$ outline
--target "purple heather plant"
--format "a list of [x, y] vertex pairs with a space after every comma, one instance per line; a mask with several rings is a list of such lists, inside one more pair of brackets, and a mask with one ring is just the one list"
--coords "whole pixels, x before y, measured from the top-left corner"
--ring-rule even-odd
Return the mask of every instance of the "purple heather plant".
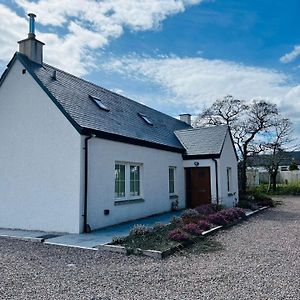
[[207, 215], [215, 213], [217, 210], [217, 205], [215, 204], [205, 204], [207, 205], [202, 205], [195, 208], [196, 211], [201, 215]]
[[183, 228], [183, 230], [193, 235], [200, 236], [202, 236], [203, 229], [202, 231], [197, 224], [193, 223], [188, 223], [190, 224], [186, 224]]
[[233, 209], [239, 217], [244, 219], [245, 217], [246, 219], [246, 215], [245, 212], [242, 208], [236, 207], [234, 208]]
[[198, 214], [197, 210], [193, 209], [187, 209], [186, 211], [185, 209], [181, 215], [181, 218], [192, 218], [199, 217], [199, 212]]
[[218, 212], [207, 216], [207, 221], [211, 223], [216, 225], [223, 226], [228, 224], [228, 222], [225, 218], [222, 213]]
[[225, 209], [221, 211], [218, 213], [222, 214], [225, 219], [229, 222], [233, 222], [234, 220], [238, 219], [238, 217], [235, 212], [230, 209]]
[[177, 228], [178, 229], [175, 229], [171, 231], [170, 231], [168, 235], [169, 239], [174, 240], [172, 241], [182, 242], [190, 240], [190, 238], [188, 234], [181, 229]]
[[204, 220], [200, 220], [197, 224], [198, 228], [199, 228], [204, 231], [206, 231], [210, 229], [210, 225], [209, 222], [208, 222]]
[[181, 217], [174, 216], [173, 218], [172, 218], [170, 223], [173, 228], [177, 228], [185, 226], [184, 225], [184, 223]]

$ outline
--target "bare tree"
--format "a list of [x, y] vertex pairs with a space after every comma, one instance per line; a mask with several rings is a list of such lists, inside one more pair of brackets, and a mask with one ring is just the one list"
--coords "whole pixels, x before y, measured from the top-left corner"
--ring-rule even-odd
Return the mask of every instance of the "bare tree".
[[194, 125], [197, 127], [209, 125], [220, 125], [225, 124], [231, 127], [234, 127], [240, 118], [244, 111], [248, 109], [249, 107], [244, 100], [235, 99], [233, 96], [229, 95], [223, 98], [223, 99], [215, 101], [210, 108], [204, 110], [200, 116], [195, 120]]
[[231, 96], [227, 96], [220, 100], [215, 101], [210, 108], [206, 109], [199, 115], [194, 124], [196, 127], [201, 126], [218, 125], [225, 124], [229, 126], [231, 130], [235, 145], [237, 147], [241, 162], [240, 174], [241, 176], [241, 191], [246, 193], [247, 179], [246, 174], [248, 157], [256, 153], [259, 153], [264, 150], [264, 139], [262, 138], [263, 134], [267, 133], [270, 128], [274, 126], [275, 122], [275, 118], [278, 114], [277, 106], [264, 100], [254, 100], [248, 104], [245, 101], [237, 99]]
[[275, 120], [275, 124], [273, 130], [269, 134], [269, 141], [265, 144], [266, 154], [265, 167], [269, 174], [269, 190], [276, 191], [276, 179], [278, 174], [279, 166], [282, 161], [288, 157], [288, 151], [291, 151], [295, 146], [291, 144], [294, 140], [292, 137], [293, 129], [292, 124], [290, 120], [279, 115]]

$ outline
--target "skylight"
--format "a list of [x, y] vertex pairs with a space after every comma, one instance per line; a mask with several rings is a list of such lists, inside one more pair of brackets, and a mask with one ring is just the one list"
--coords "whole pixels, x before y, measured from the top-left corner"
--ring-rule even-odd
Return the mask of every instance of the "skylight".
[[103, 103], [100, 99], [94, 96], [89, 95], [89, 98], [93, 100], [96, 105], [102, 110], [109, 111], [110, 109], [104, 104]]
[[141, 118], [149, 125], [153, 125], [153, 124], [149, 118], [145, 115], [141, 113], [138, 113]]

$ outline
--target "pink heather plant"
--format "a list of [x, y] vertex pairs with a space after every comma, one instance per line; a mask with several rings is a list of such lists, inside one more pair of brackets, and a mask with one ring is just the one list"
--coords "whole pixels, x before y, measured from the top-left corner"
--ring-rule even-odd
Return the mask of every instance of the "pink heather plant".
[[193, 223], [189, 223], [184, 226], [183, 230], [193, 235], [200, 236], [202, 235], [203, 230], [200, 229], [197, 224]]
[[201, 215], [207, 215], [215, 213], [217, 210], [217, 206], [214, 204], [205, 204], [207, 205], [202, 205], [195, 208], [196, 211]]
[[228, 222], [220, 212], [212, 214], [208, 216], [207, 217], [207, 221], [211, 223], [216, 225], [223, 226], [228, 224]]
[[200, 220], [197, 224], [198, 228], [199, 228], [204, 231], [206, 231], [210, 229], [210, 225], [209, 222], [208, 222], [204, 220]]
[[190, 238], [188, 234], [182, 230], [178, 228], [176, 229], [175, 229], [171, 231], [170, 231], [168, 235], [169, 239], [174, 240], [172, 241], [182, 242], [190, 240]]

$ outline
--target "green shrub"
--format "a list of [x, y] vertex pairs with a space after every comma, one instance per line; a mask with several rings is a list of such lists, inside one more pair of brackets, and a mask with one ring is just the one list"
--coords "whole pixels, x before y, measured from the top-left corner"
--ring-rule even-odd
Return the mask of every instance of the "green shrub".
[[292, 161], [289, 167], [289, 171], [299, 170], [297, 163], [294, 161]]
[[125, 243], [126, 239], [126, 237], [120, 237], [116, 236], [118, 237], [113, 237], [111, 244], [115, 244], [119, 245]]
[[165, 228], [166, 226], [167, 225], [161, 222], [158, 222], [154, 224], [153, 229], [155, 231], [159, 231]]
[[281, 184], [277, 184], [277, 188], [275, 192], [271, 191], [268, 191], [268, 185], [266, 184], [262, 184], [258, 186], [254, 189], [249, 192], [252, 193], [262, 193], [270, 195], [300, 195], [300, 182], [296, 182], [298, 183]]
[[130, 236], [134, 236], [145, 235], [150, 233], [154, 230], [153, 229], [144, 225], [140, 224], [136, 224], [136, 226], [135, 224], [131, 230], [130, 230], [129, 234]]
[[237, 203], [237, 207], [245, 209], [251, 209], [251, 203], [249, 201], [245, 200], [241, 200]]
[[271, 197], [267, 195], [267, 194], [260, 191], [254, 191], [249, 194], [253, 197], [253, 202], [257, 203], [257, 204], [262, 206], [266, 206], [275, 207], [274, 202]]

